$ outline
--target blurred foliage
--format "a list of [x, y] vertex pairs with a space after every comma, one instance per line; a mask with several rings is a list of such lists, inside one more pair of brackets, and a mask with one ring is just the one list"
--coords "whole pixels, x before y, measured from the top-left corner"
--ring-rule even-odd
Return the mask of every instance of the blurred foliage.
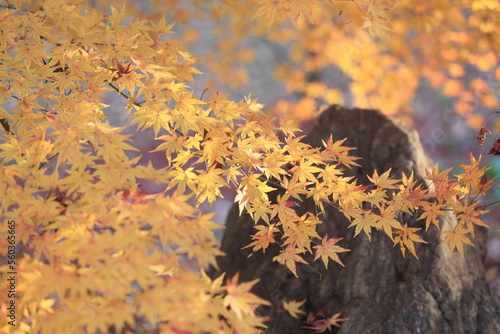
[[[147, 3], [139, 2], [135, 5], [145, 18], [158, 19], [165, 15], [174, 22], [188, 48], [202, 49], [205, 69], [219, 84], [224, 83], [232, 89], [255, 84], [255, 68], [248, 64], [264, 64], [266, 73], [272, 73], [277, 85], [295, 94], [295, 98], [272, 100], [272, 111], [289, 114], [300, 120], [310, 120], [322, 107], [335, 103], [378, 109], [390, 115], [397, 115], [408, 123], [412, 122], [413, 100], [418, 93], [418, 88], [429, 85], [451, 99], [453, 110], [477, 131], [487, 111], [498, 107], [500, 72], [499, 62], [500, 44], [500, 4], [494, 0], [457, 0], [424, 1], [408, 0], [396, 2], [385, 0], [351, 1], [317, 0], [242, 1], [228, 0], [209, 1], [193, 0], [179, 2], [174, 0], [153, 0]], [[121, 1], [105, 0], [99, 3], [121, 5]], [[500, 129], [498, 124], [493, 128]]]

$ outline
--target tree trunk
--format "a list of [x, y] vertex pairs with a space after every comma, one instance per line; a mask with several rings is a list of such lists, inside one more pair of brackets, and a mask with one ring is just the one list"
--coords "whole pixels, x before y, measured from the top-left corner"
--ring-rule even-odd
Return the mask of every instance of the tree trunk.
[[[257, 252], [249, 258], [250, 250], [241, 248], [251, 243], [250, 236], [255, 230], [248, 214], [239, 215], [236, 204], [228, 214], [221, 250], [227, 255], [218, 259], [220, 272], [227, 272], [228, 278], [240, 271], [240, 282], [261, 278], [252, 291], [271, 302], [272, 306], [259, 308], [261, 314], [271, 317], [265, 333], [312, 333], [304, 327], [308, 313], [320, 312], [329, 317], [340, 311], [342, 318], [349, 318], [340, 329], [334, 328], [332, 332], [357, 334], [362, 333], [402, 334], [407, 333], [500, 333], [500, 311], [484, 277], [485, 229], [475, 229], [474, 247], [466, 246], [464, 258], [456, 252], [451, 254], [446, 247], [441, 246], [442, 234], [434, 226], [420, 235], [429, 243], [416, 245], [418, 260], [408, 253], [405, 258], [383, 231], [373, 232], [371, 243], [363, 233], [353, 239], [354, 228], [348, 228], [347, 218], [329, 206], [324, 223], [318, 226], [318, 234], [343, 239], [338, 244], [352, 251], [340, 254], [345, 268], [331, 261], [327, 271], [319, 260], [310, 265], [297, 264], [298, 279], [287, 268], [272, 261], [279, 251], [277, 246], [268, 248], [265, 253]], [[332, 134], [335, 140], [348, 138], [344, 145], [357, 148], [352, 154], [361, 158], [360, 167], [349, 170], [348, 174], [356, 176], [362, 184], [368, 184], [367, 174], [372, 175], [375, 169], [380, 173], [392, 168], [392, 176], [400, 178], [402, 171], [408, 175], [412, 172], [425, 187], [431, 186], [424, 178], [426, 169], [434, 167], [424, 152], [417, 133], [377, 111], [345, 108], [334, 105], [320, 115], [312, 131], [304, 140], [317, 148]], [[295, 320], [283, 309], [282, 301], [307, 300], [301, 308], [305, 313]], [[316, 212], [313, 201], [305, 200], [297, 210], [300, 215], [306, 212]], [[418, 215], [412, 216], [407, 215], [404, 222], [415, 227], [425, 227], [422, 220], [417, 221]], [[456, 218], [451, 215], [447, 219], [452, 221]], [[214, 269], [210, 275], [218, 276]]]

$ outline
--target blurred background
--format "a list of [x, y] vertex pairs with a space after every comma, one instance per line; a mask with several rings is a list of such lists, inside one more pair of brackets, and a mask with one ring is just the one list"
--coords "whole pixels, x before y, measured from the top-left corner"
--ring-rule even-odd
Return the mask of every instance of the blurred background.
[[[159, 20], [163, 17], [174, 25], [175, 34], [168, 36], [174, 46], [182, 44], [191, 54], [199, 55], [198, 69], [204, 74], [197, 75], [192, 83], [195, 94], [207, 100], [216, 93], [229, 95], [230, 99], [239, 101], [250, 93], [266, 106], [265, 110], [277, 117], [290, 117], [306, 133], [319, 112], [332, 104], [377, 109], [401, 120], [418, 131], [429, 156], [438, 163], [441, 170], [452, 168], [451, 175], [459, 173], [461, 164], [469, 163], [469, 155], [482, 156], [483, 165], [491, 167], [487, 175], [489, 180], [500, 174], [500, 157], [488, 154], [496, 139], [500, 137], [500, 106], [500, 4], [495, 0], [465, 1], [445, 0], [428, 2], [411, 0], [393, 2], [384, 0], [354, 1], [303, 1], [313, 6], [290, 10], [281, 6], [287, 1], [237, 0], [199, 1], [195, 0], [105, 1], [89, 1], [94, 7], [104, 9], [111, 5], [118, 9], [126, 5], [131, 18]], [[490, 229], [487, 263], [487, 277], [494, 292], [500, 297], [500, 206], [500, 193], [497, 188], [481, 200], [486, 204], [491, 203], [490, 212], [484, 218]], [[152, 133], [134, 132], [134, 140], [141, 143], [142, 153], [156, 165], [166, 164], [164, 156], [149, 152], [156, 147]], [[222, 224], [235, 196], [234, 190], [226, 189], [223, 198], [204, 210], [215, 211], [215, 220]], [[128, 123], [127, 115], [122, 112], [126, 103], [118, 97], [111, 97], [106, 103], [112, 105], [110, 115], [116, 126]], [[492, 132], [482, 146], [474, 138], [483, 126]], [[145, 185], [146, 191], [155, 191], [154, 185]]]

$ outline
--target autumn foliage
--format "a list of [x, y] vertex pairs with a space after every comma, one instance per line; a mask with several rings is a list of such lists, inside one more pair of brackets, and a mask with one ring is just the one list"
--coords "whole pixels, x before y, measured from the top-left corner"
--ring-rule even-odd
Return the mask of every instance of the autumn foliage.
[[[1, 230], [0, 255], [7, 256], [7, 221], [16, 221], [16, 326], [8, 324], [8, 295], [0, 295], [0, 327], [3, 333], [99, 333], [142, 325], [142, 332], [155, 329], [162, 333], [252, 333], [266, 325], [255, 309], [269, 303], [250, 292], [255, 282], [239, 282], [238, 276], [211, 279], [202, 271], [221, 254], [213, 230], [219, 227], [209, 214], [201, 214], [197, 206], [221, 198], [223, 187], [236, 187], [239, 210], [248, 212], [256, 222], [250, 249], [263, 252], [272, 242], [281, 245], [281, 253], [273, 259], [289, 268], [295, 276], [297, 265], [308, 265], [303, 255], [311, 254], [327, 267], [342, 263], [341, 236], [321, 236], [315, 231], [326, 205], [336, 206], [348, 218], [356, 236], [384, 232], [402, 252], [418, 256], [415, 243], [425, 243], [425, 231], [403, 224], [401, 214], [419, 212], [427, 227], [443, 229], [445, 245], [462, 253], [476, 225], [485, 226], [480, 216], [487, 211], [477, 200], [494, 184], [483, 177], [486, 170], [474, 156], [455, 178], [436, 167], [428, 172], [430, 191], [408, 174], [393, 180], [385, 170], [370, 175], [371, 184], [363, 185], [343, 173], [357, 163], [341, 141], [325, 140], [321, 150], [302, 143], [291, 121], [273, 118], [262, 111], [263, 106], [249, 94], [237, 102], [218, 92], [204, 94], [194, 85], [198, 59], [187, 52], [182, 42], [173, 37], [172, 26], [165, 18], [152, 21], [133, 18], [126, 9], [111, 9], [108, 14], [88, 8], [81, 0], [0, 1], [0, 93], [1, 97], [0, 172]], [[282, 20], [296, 22], [294, 29], [306, 29], [303, 17], [312, 21], [326, 1], [258, 1], [255, 13], [255, 29], [272, 32]], [[370, 34], [384, 38], [389, 32], [388, 1], [372, 1], [365, 10], [367, 15], [357, 28], [365, 26]], [[164, 154], [169, 165], [157, 167], [144, 156], [126, 129], [153, 130], [155, 151]], [[121, 98], [130, 121], [124, 128], [109, 125], [110, 106], [104, 100], [113, 94]], [[345, 321], [338, 315], [310, 315], [304, 325], [319, 333]], [[299, 216], [293, 208], [305, 198], [313, 198], [319, 210]], [[375, 78], [400, 71], [397, 59], [382, 58], [391, 71], [373, 68]], [[489, 53], [482, 50], [476, 65], [491, 70]], [[499, 7], [486, 1], [475, 8], [486, 16]], [[300, 314], [300, 301], [282, 305], [292, 317]], [[458, 214], [457, 226], [441, 219], [449, 209]], [[268, 194], [279, 187], [285, 192], [272, 203]], [[354, 55], [335, 60], [340, 64], [359, 61]], [[152, 192], [143, 190], [143, 184], [154, 184], [163, 190]], [[319, 56], [330, 41], [310, 51]], [[368, 88], [352, 86], [355, 93], [362, 96]], [[316, 27], [319, 40], [329, 27]], [[407, 3], [393, 10], [405, 16]], [[436, 24], [421, 21], [422, 29], [432, 29]], [[241, 17], [241, 8], [234, 6], [234, 19]], [[320, 93], [330, 97], [330, 88], [323, 87]], [[375, 89], [366, 96], [385, 96]], [[392, 30], [403, 29], [397, 19]], [[3, 262], [2, 272], [11, 271]], [[374, 52], [369, 41], [366, 52]], [[403, 49], [400, 57], [411, 57]], [[411, 75], [416, 69], [403, 68]], [[460, 36], [450, 37], [462, 44]], [[393, 104], [388, 111], [401, 107]]]
[[[287, 92], [294, 94], [295, 99], [278, 99], [270, 109], [279, 113], [287, 113], [300, 120], [313, 118], [321, 108], [336, 103], [383, 110], [385, 114], [396, 115], [408, 122], [412, 121], [412, 101], [424, 86], [442, 94], [456, 113], [472, 127], [479, 130], [485, 111], [498, 108], [498, 83], [500, 79], [499, 55], [500, 25], [498, 18], [500, 6], [496, 0], [424, 1], [409, 0], [405, 1], [377, 0], [359, 1], [311, 0], [283, 0], [217, 1], [209, 2], [197, 0], [183, 1], [184, 6], [178, 6], [177, 0], [155, 1], [141, 12], [141, 17], [158, 20], [166, 13], [183, 33], [182, 37], [188, 46], [207, 44], [203, 51], [203, 65], [207, 72], [217, 74], [217, 80], [208, 77], [208, 81], [222, 82], [243, 89], [256, 80], [250, 72], [264, 66], [263, 61], [273, 62], [274, 66], [267, 67], [258, 74], [270, 79], [276, 79]], [[201, 29], [197, 28], [199, 22], [212, 22]], [[121, 0], [107, 0], [119, 7]]]

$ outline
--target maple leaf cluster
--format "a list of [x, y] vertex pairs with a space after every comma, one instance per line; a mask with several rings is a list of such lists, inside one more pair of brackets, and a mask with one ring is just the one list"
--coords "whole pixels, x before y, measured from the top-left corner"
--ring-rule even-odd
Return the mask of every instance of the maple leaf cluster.
[[[307, 319], [305, 321], [306, 326], [302, 326], [314, 333], [323, 333], [332, 329], [332, 326], [341, 327], [341, 323], [350, 319], [344, 318], [340, 318], [340, 313], [336, 313], [331, 317], [328, 318], [321, 312], [312, 313], [312, 312], [307, 315]], [[283, 308], [287, 311], [290, 316], [297, 319], [300, 314], [306, 313], [299, 308], [307, 301], [305, 300], [300, 301], [293, 300], [289, 302], [283, 301], [282, 304]]]
[[[195, 46], [202, 41], [209, 51], [204, 63], [210, 73], [216, 74], [218, 81], [237, 89], [262, 81], [251, 77], [264, 61], [276, 59], [275, 65], [263, 69], [258, 75], [279, 80], [272, 84], [302, 97], [297, 101], [276, 101], [274, 107], [277, 112], [287, 113], [300, 120], [311, 120], [321, 108], [351, 100], [358, 107], [383, 110], [385, 114], [396, 115], [411, 123], [414, 105], [410, 102], [419, 95], [420, 89], [430, 87], [452, 102], [454, 111], [475, 129], [482, 123], [484, 109], [498, 108], [498, 85], [500, 73], [497, 45], [500, 29], [498, 18], [500, 7], [495, 0], [479, 0], [456, 3], [450, 0], [424, 2], [416, 0], [407, 1], [375, 0], [360, 1], [308, 0], [258, 0], [239, 2], [227, 0], [205, 3], [193, 0], [183, 2], [187, 6], [178, 6], [175, 1], [158, 2], [143, 17], [156, 18], [167, 12], [182, 26], [186, 41]], [[331, 80], [331, 69], [337, 69], [350, 80], [347, 88], [342, 81]], [[211, 26], [204, 34], [192, 28], [199, 21], [210, 22]], [[282, 48], [290, 51], [286, 54], [273, 51]], [[256, 64], [250, 72], [248, 64]], [[262, 42], [255, 47], [255, 39]]]
[[[423, 242], [416, 229], [402, 224], [401, 213], [423, 209], [426, 226], [435, 225], [447, 206], [457, 212], [459, 224], [445, 231], [445, 243], [461, 252], [475, 225], [485, 225], [479, 217], [484, 212], [475, 200], [493, 185], [481, 178], [485, 171], [473, 157], [469, 165], [462, 165], [463, 173], [451, 180], [436, 168], [427, 175], [435, 186], [436, 203], [426, 201], [431, 195], [411, 175], [392, 180], [389, 171], [371, 176], [372, 185], [362, 186], [343, 172], [357, 164], [342, 141], [325, 140], [322, 150], [305, 144], [290, 121], [273, 119], [262, 111], [263, 105], [249, 95], [236, 102], [219, 92], [204, 99], [194, 92], [198, 58], [186, 52], [185, 45], [171, 36], [173, 27], [163, 18], [156, 21], [133, 19], [128, 10], [111, 8], [108, 14], [87, 8], [81, 0], [0, 1], [0, 117], [3, 130], [0, 136], [0, 204], [2, 221], [16, 221], [18, 287], [16, 291], [17, 327], [6, 324], [7, 293], [0, 296], [0, 328], [7, 333], [105, 332], [112, 326], [118, 332], [142, 318], [147, 325], [165, 333], [231, 332], [256, 333], [266, 325], [256, 309], [269, 303], [250, 292], [255, 282], [239, 282], [239, 277], [210, 279], [203, 272], [204, 266], [216, 265], [215, 256], [221, 256], [213, 230], [219, 227], [212, 220], [212, 214], [201, 214], [197, 206], [221, 198], [223, 187], [236, 186], [238, 207], [252, 216], [257, 230], [249, 246], [255, 251], [263, 251], [276, 242], [282, 251], [273, 259], [297, 274], [297, 263], [307, 263], [304, 254], [311, 253], [327, 267], [330, 260], [341, 263], [348, 250], [341, 246], [342, 236], [319, 236], [316, 229], [326, 205], [334, 205], [347, 216], [356, 235], [382, 229], [404, 253], [407, 249], [416, 256], [414, 242]], [[154, 151], [164, 155], [168, 165], [157, 167], [146, 157], [128, 132], [151, 129]], [[110, 107], [102, 102], [113, 95], [124, 99], [123, 113], [131, 120], [123, 128], [110, 125]], [[307, 324], [319, 333], [343, 321], [336, 315], [330, 318], [315, 316]], [[285, 11], [294, 17], [308, 15], [308, 1], [291, 1]], [[313, 198], [319, 211], [299, 216], [294, 209], [305, 198]], [[7, 255], [7, 224], [1, 224], [0, 256]], [[141, 184], [154, 183], [161, 191], [146, 191]], [[285, 190], [274, 202], [269, 193], [279, 188]]]
[[[157, 22], [131, 19], [129, 11], [111, 8], [109, 15], [88, 9], [82, 1], [47, 1], [1, 1], [0, 84], [2, 131], [0, 139], [1, 211], [2, 221], [15, 220], [17, 249], [16, 327], [7, 323], [7, 294], [2, 294], [0, 327], [4, 333], [47, 333], [106, 332], [111, 326], [118, 331], [133, 326], [137, 319], [145, 319], [146, 325], [164, 332], [251, 332], [263, 325], [263, 319], [253, 313], [256, 306], [267, 303], [246, 291], [251, 285], [233, 280], [223, 287], [221, 278], [213, 281], [202, 274], [201, 268], [216, 264], [215, 257], [221, 254], [213, 231], [220, 227], [212, 221], [213, 214], [201, 214], [193, 204], [208, 201], [213, 202], [227, 182], [234, 182], [252, 158], [251, 150], [258, 152], [259, 135], [273, 130], [263, 126], [265, 118], [258, 103], [250, 100], [235, 103], [216, 93], [208, 102], [195, 97], [191, 87], [197, 59], [184, 51], [179, 41], [168, 37], [172, 27], [164, 19]], [[152, 129], [158, 144], [155, 150], [163, 153], [172, 164], [167, 168], [156, 167], [141, 155], [134, 141], [124, 131], [135, 127]], [[109, 124], [109, 106], [102, 102], [112, 94], [122, 97], [131, 121], [125, 128]], [[1, 224], [1, 257], [7, 253], [7, 224]], [[140, 185], [148, 182], [161, 186], [164, 191], [148, 193]], [[220, 168], [232, 158], [230, 168]], [[2, 261], [2, 272], [10, 271]], [[236, 143], [236, 132], [242, 134]]]

